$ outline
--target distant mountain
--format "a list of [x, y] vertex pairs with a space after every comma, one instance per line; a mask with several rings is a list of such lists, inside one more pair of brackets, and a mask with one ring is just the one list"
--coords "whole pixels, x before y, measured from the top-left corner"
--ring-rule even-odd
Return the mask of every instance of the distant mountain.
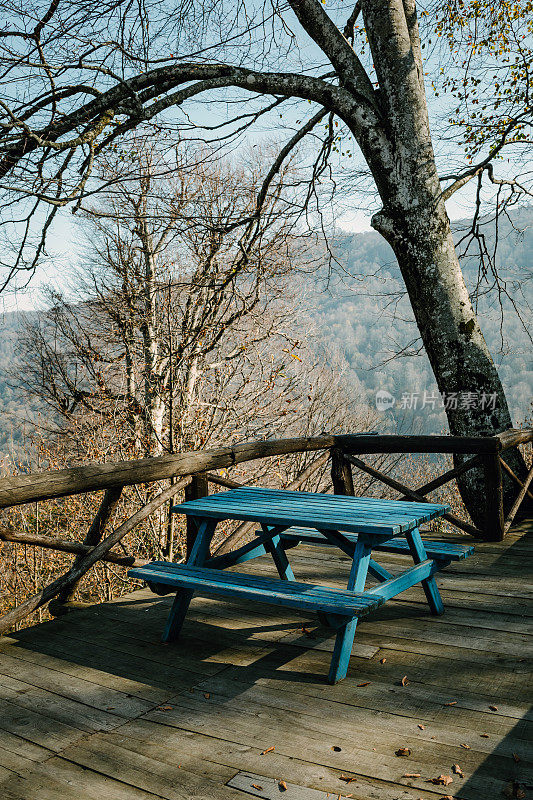
[[[309, 278], [307, 302], [323, 343], [344, 353], [350, 369], [352, 382], [363, 387], [372, 405], [378, 390], [385, 389], [397, 399], [396, 407], [385, 414], [388, 422], [405, 430], [413, 429], [435, 434], [447, 428], [444, 413], [427, 406], [421, 409], [425, 390], [427, 400], [437, 388], [427, 357], [420, 349], [420, 340], [398, 266], [391, 248], [379, 234], [371, 232], [343, 236], [338, 240], [336, 254], [346, 270], [344, 275], [337, 271], [327, 282]], [[480, 324], [504, 385], [515, 424], [519, 424], [530, 414], [533, 397], [532, 343], [525, 328], [533, 335], [533, 208], [516, 214], [513, 223], [500, 224], [498, 235], [498, 273], [506, 285], [510, 298], [502, 294], [503, 322], [496, 290], [483, 294], [486, 283], [482, 283], [477, 311]], [[476, 286], [479, 258], [473, 255], [460, 259], [469, 291]], [[398, 409], [403, 394], [418, 396], [418, 409]], [[494, 246], [494, 225], [487, 225], [485, 233], [489, 252]], [[455, 239], [460, 240], [468, 223], [454, 223]]]

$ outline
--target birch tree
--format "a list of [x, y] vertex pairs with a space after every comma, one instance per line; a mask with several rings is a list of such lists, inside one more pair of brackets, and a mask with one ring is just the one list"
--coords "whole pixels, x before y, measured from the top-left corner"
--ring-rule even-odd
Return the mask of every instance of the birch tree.
[[[372, 177], [380, 206], [371, 223], [388, 241], [397, 257], [421, 336], [440, 390], [445, 393], [473, 393], [497, 398], [496, 407], [448, 407], [449, 430], [455, 435], [491, 435], [512, 425], [506, 397], [474, 311], [459, 265], [444, 203], [471, 179], [488, 171], [519, 125], [530, 125], [529, 94], [519, 114], [511, 114], [496, 143], [489, 144], [481, 157], [441, 181], [434, 152], [424, 82], [424, 42], [420, 33], [415, 0], [358, 0], [351, 9], [314, 0], [288, 0], [287, 5], [243, 5], [214, 0], [207, 4], [151, 2], [137, 8], [119, 0], [106, 5], [53, 0], [50, 6], [37, 2], [23, 13], [10, 6], [2, 34], [5, 87], [2, 103], [4, 118], [0, 179], [8, 204], [26, 197], [13, 263], [7, 267], [7, 280], [19, 269], [31, 269], [44, 250], [46, 232], [59, 208], [71, 202], [77, 208], [98, 185], [92, 171], [101, 154], [130, 129], [151, 120], [173, 135], [218, 136], [220, 143], [236, 142], [243, 130], [268, 118], [268, 114], [289, 115], [294, 128], [266, 170], [254, 212], [241, 220], [244, 227], [259, 211], [284, 160], [309, 135], [318, 153], [311, 166], [310, 187], [315, 185], [337, 143], [336, 123], [352, 135]], [[480, 523], [484, 492], [478, 476], [471, 472], [461, 488], [471, 515]], [[237, 109], [233, 116], [221, 118], [220, 102]], [[304, 198], [304, 213], [317, 195], [311, 187]], [[511, 466], [520, 475], [523, 465], [517, 452]], [[44, 225], [37, 207], [43, 203], [49, 208]], [[32, 219], [38, 220], [36, 240], [29, 238]], [[359, 48], [357, 30], [362, 29], [365, 45]], [[202, 120], [193, 121], [200, 105]]]
[[[233, 402], [236, 418], [246, 409], [250, 419], [262, 393], [267, 407], [273, 404], [273, 393], [265, 400], [278, 372], [283, 370], [278, 357], [270, 359], [257, 346], [275, 337], [282, 363], [291, 358], [293, 343], [288, 332], [293, 309], [286, 278], [304, 264], [302, 248], [287, 224], [279, 191], [286, 170], [277, 175], [278, 190], [264, 202], [261, 215], [243, 232], [238, 222], [253, 211], [257, 194], [259, 152], [245, 165], [206, 159], [204, 148], [190, 148], [176, 154], [172, 165], [146, 137], [135, 137], [111, 160], [103, 160], [101, 168], [114, 185], [84, 210], [84, 221], [79, 231], [86, 239], [80, 265], [65, 276], [66, 290], [51, 285], [44, 291], [45, 312], [28, 320], [21, 344], [24, 366], [21, 379], [27, 392], [43, 401], [63, 418], [60, 428], [79, 439], [92, 438], [97, 430], [123, 455], [151, 456], [204, 446], [215, 430], [223, 431]], [[255, 359], [258, 379], [252, 382], [251, 369]]]

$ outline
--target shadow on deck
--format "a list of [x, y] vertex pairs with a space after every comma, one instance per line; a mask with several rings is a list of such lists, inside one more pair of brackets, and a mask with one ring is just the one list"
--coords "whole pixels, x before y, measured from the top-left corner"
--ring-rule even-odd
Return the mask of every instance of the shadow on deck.
[[[205, 598], [194, 599], [180, 643], [163, 647], [158, 639], [171, 601], [142, 590], [112, 602], [82, 610], [0, 640], [0, 795], [7, 800], [134, 800], [192, 798], [245, 800], [247, 796], [293, 800], [351, 797], [355, 800], [427, 800], [447, 796], [469, 800], [490, 800], [501, 797], [533, 798], [531, 715], [526, 701], [531, 659], [533, 525], [521, 524], [504, 543], [478, 544], [475, 557], [455, 564], [438, 576], [447, 612], [441, 618], [430, 617], [420, 588], [412, 589], [359, 623], [348, 678], [333, 687], [325, 683], [333, 639], [308, 616], [264, 605], [257, 608]], [[297, 579], [343, 584], [348, 560], [318, 548], [301, 548], [289, 552]], [[393, 570], [399, 557], [383, 555], [381, 562]], [[253, 565], [268, 574], [273, 567], [265, 560]], [[405, 758], [394, 754], [401, 747], [411, 751]]]

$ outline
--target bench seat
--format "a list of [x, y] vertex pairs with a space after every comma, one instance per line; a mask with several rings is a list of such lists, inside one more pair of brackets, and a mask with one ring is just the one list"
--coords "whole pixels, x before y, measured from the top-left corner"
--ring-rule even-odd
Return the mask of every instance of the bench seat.
[[[455, 561], [467, 558], [474, 553], [474, 547], [470, 545], [465, 545], [436, 541], [423, 540], [424, 545], [428, 558], [439, 559], [450, 561]], [[300, 542], [325, 546], [332, 546], [323, 534], [316, 530], [293, 527], [279, 534], [281, 542], [284, 547], [294, 546]], [[393, 553], [410, 554], [409, 546], [406, 540], [402, 538], [394, 538], [374, 545], [372, 550]], [[357, 534], [343, 533], [344, 538], [355, 544], [358, 538]], [[257, 530], [257, 535], [263, 534], [261, 530]]]
[[364, 615], [381, 605], [385, 601], [380, 597], [374, 597], [355, 592], [293, 581], [273, 580], [259, 576], [166, 562], [153, 562], [145, 566], [129, 570], [128, 575], [145, 581], [159, 593], [157, 586], [167, 586], [176, 589], [192, 590], [202, 594], [221, 595], [271, 604], [275, 604], [307, 611], [339, 615], [352, 618]]

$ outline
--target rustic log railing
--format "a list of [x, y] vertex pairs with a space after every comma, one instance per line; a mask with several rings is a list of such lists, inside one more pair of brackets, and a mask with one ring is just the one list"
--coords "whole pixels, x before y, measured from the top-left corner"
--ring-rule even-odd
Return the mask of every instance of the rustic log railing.
[[[243, 485], [211, 471], [265, 458], [322, 451], [287, 488], [298, 490], [331, 459], [331, 479], [334, 493], [354, 495], [352, 468], [357, 468], [401, 494], [397, 499], [429, 502], [428, 494], [476, 467], [483, 467], [487, 491], [486, 522], [481, 530], [451, 514], [445, 515], [447, 520], [462, 531], [485, 540], [501, 540], [508, 531], [526, 495], [533, 500], [530, 488], [533, 477], [533, 467], [524, 482], [520, 480], [502, 457], [502, 452], [533, 441], [533, 429], [510, 429], [493, 437], [410, 436], [366, 434], [325, 435], [311, 437], [250, 442], [209, 451], [190, 452], [147, 459], [99, 465], [95, 464], [35, 474], [18, 475], [0, 480], [0, 509], [83, 493], [105, 490], [104, 498], [83, 542], [67, 541], [59, 538], [0, 529], [0, 540], [72, 553], [76, 556], [69, 570], [0, 618], [0, 633], [7, 631], [38, 608], [53, 600], [49, 607], [52, 614], [64, 613], [72, 604], [72, 597], [79, 581], [97, 561], [103, 561], [125, 566], [140, 566], [146, 561], [111, 551], [125, 536], [183, 489], [187, 499], [206, 496], [210, 483], [228, 488]], [[399, 453], [472, 454], [471, 458], [422, 486], [412, 489], [360, 459], [361, 455]], [[105, 537], [105, 530], [113, 515], [124, 486], [172, 479], [172, 484]], [[225, 538], [213, 554], [224, 554], [243, 542], [254, 526], [244, 522]], [[505, 520], [503, 509], [503, 473], [520, 489]], [[191, 547], [195, 532], [187, 529], [187, 550]]]

